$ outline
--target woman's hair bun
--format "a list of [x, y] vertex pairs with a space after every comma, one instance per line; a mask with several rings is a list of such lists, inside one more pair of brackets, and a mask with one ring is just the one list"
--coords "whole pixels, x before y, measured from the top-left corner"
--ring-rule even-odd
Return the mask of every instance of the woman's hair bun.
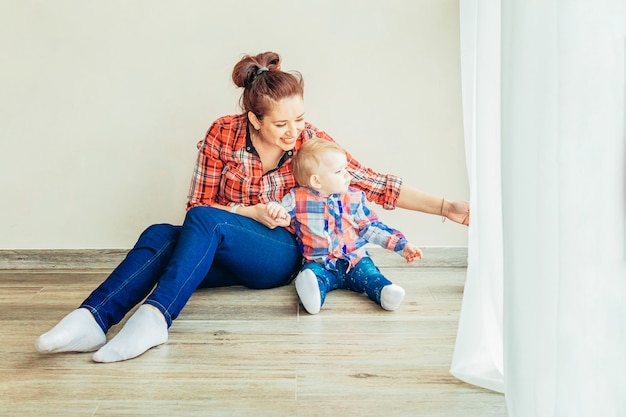
[[266, 68], [269, 71], [275, 71], [280, 70], [280, 55], [274, 52], [266, 52], [255, 55], [244, 55], [241, 59], [235, 66], [232, 73], [232, 79], [236, 86], [246, 88], [260, 75], [261, 77]]

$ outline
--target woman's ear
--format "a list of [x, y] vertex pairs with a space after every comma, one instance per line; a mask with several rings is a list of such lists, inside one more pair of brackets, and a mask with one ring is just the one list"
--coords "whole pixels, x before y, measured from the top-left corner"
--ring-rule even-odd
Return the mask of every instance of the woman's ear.
[[257, 116], [252, 112], [250, 110], [248, 113], [248, 119], [254, 128], [254, 129], [259, 130], [261, 126], [261, 123]]

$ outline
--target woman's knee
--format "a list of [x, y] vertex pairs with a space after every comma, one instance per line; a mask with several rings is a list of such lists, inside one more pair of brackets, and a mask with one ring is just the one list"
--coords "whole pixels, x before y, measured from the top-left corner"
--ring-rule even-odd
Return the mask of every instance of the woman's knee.
[[186, 214], [183, 227], [192, 228], [200, 230], [213, 228], [218, 220], [217, 219], [223, 210], [216, 209], [211, 207], [201, 206], [200, 206], [189, 209]]
[[209, 222], [220, 219], [224, 213], [228, 213], [223, 210], [211, 207], [205, 206], [198, 206], [188, 210], [185, 217], [185, 223], [202, 223]]
[[176, 226], [169, 224], [153, 224], [144, 230], [140, 236], [135, 247], [151, 247], [153, 248], [160, 247], [165, 243], [169, 243], [174, 244], [178, 239], [180, 231], [180, 226]]

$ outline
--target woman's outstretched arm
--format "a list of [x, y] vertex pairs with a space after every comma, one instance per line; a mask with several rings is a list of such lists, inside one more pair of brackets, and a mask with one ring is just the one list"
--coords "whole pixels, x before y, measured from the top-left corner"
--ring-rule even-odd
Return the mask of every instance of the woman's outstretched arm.
[[469, 206], [469, 202], [465, 201], [446, 200], [442, 197], [429, 194], [419, 190], [414, 187], [404, 183], [401, 188], [397, 203], [397, 207], [418, 211], [430, 214], [439, 215], [452, 221], [465, 225], [469, 225], [470, 215]]

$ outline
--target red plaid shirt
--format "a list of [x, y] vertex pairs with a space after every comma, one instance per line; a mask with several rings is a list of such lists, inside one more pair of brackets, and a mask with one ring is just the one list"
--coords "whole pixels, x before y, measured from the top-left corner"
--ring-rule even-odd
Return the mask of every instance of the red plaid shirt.
[[[304, 141], [317, 136], [334, 142], [330, 136], [306, 122], [293, 150], [285, 153], [276, 168], [263, 174], [262, 163], [251, 142], [248, 131], [246, 114], [223, 116], [214, 122], [209, 129], [204, 140], [198, 143], [199, 150], [188, 197], [187, 209], [197, 206], [210, 206], [214, 204], [227, 205], [238, 203], [249, 205], [279, 201], [297, 184], [292, 172], [291, 158]], [[353, 177], [351, 185], [363, 191], [368, 199], [388, 209], [395, 208], [403, 180], [397, 176], [380, 174], [362, 165], [347, 153], [348, 169]]]

